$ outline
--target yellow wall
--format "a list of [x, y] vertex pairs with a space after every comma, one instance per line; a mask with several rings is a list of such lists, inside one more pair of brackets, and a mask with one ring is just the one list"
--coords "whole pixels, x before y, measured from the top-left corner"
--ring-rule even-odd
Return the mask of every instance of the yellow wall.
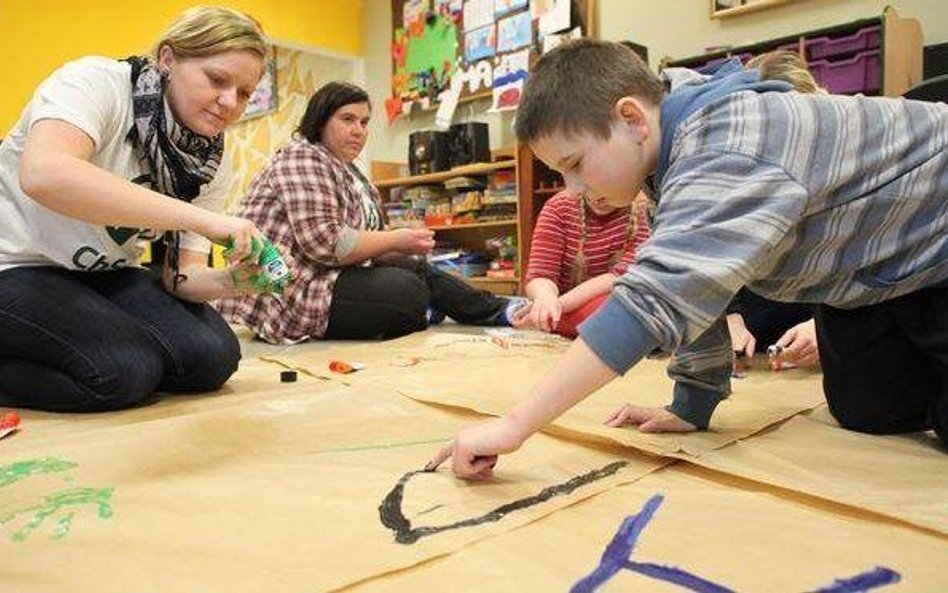
[[247, 12], [257, 19], [271, 38], [352, 55], [361, 55], [363, 42], [362, 23], [363, 0], [233, 0], [226, 2], [207, 0], [162, 0], [158, 1], [124, 0], [7, 0], [0, 3], [0, 126], [0, 138], [12, 127], [37, 84], [64, 62], [86, 55], [102, 55], [120, 57], [145, 52], [174, 16], [188, 7], [199, 4], [224, 5]]

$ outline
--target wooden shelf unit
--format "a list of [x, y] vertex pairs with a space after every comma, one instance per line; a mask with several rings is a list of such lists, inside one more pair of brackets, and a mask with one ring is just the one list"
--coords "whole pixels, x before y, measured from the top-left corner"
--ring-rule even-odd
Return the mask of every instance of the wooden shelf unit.
[[[511, 228], [518, 240], [518, 256], [514, 266], [517, 271], [515, 278], [460, 277], [476, 288], [503, 295], [515, 295], [521, 293], [520, 279], [522, 275], [521, 271], [526, 262], [526, 255], [522, 247], [522, 233], [520, 229], [522, 218], [520, 203], [521, 199], [518, 191], [517, 213], [516, 218], [508, 220], [499, 220], [428, 227], [438, 235], [449, 238], [460, 245], [483, 251], [485, 240], [493, 235], [498, 229]], [[495, 162], [471, 164], [440, 172], [411, 176], [385, 177], [405, 170], [404, 164], [377, 162], [372, 163], [373, 183], [378, 189], [383, 203], [389, 201], [392, 189], [397, 188], [440, 183], [452, 178], [462, 176], [485, 176], [496, 171], [508, 169], [519, 170], [517, 153], [514, 149], [502, 148], [491, 152]]]

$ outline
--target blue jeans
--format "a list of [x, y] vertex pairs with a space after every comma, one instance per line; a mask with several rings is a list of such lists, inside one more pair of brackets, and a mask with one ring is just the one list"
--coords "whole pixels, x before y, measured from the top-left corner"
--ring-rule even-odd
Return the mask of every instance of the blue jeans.
[[220, 316], [210, 306], [182, 301], [165, 291], [160, 282], [143, 269], [133, 268], [104, 272], [79, 272], [56, 267], [19, 267], [0, 272], [0, 406], [28, 408], [62, 412], [95, 412], [127, 408], [154, 399], [155, 392], [204, 392], [218, 389], [236, 370], [241, 352], [236, 337]]

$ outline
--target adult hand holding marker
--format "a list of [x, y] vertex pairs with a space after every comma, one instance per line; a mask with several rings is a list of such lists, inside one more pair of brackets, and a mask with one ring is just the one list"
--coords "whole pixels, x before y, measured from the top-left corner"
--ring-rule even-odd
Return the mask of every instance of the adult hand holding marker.
[[787, 330], [776, 343], [768, 347], [767, 351], [771, 366], [775, 370], [780, 370], [802, 366], [811, 366], [819, 363], [819, 352], [816, 335], [815, 321], [811, 319]]

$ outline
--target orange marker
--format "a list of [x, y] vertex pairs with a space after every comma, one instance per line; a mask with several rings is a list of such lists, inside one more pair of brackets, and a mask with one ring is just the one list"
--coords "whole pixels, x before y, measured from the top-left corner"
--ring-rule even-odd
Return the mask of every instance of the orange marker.
[[330, 371], [342, 374], [348, 374], [365, 368], [364, 364], [356, 363], [348, 363], [344, 361], [336, 360], [332, 360], [329, 364]]
[[20, 422], [20, 416], [15, 412], [10, 412], [8, 413], [0, 414], [0, 438], [2, 438], [8, 434], [13, 432], [18, 429]]

